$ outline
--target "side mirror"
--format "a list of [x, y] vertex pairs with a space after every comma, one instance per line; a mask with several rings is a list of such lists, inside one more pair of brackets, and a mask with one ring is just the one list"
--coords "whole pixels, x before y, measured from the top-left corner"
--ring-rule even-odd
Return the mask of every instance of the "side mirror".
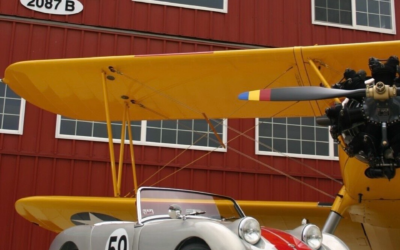
[[169, 206], [169, 210], [168, 213], [170, 217], [170, 218], [175, 219], [177, 219], [181, 217], [181, 208], [180, 206], [176, 204], [173, 204]]

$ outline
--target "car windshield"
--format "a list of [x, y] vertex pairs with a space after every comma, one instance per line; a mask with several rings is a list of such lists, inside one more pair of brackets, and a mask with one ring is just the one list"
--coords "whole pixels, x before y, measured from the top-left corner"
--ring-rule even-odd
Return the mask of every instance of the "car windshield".
[[143, 220], [160, 217], [169, 217], [169, 211], [171, 206], [181, 211], [180, 214], [189, 216], [206, 217], [211, 219], [224, 220], [231, 220], [240, 218], [244, 216], [242, 211], [234, 200], [228, 197], [192, 191], [171, 189], [145, 188], [141, 188], [138, 197], [138, 218], [140, 223]]

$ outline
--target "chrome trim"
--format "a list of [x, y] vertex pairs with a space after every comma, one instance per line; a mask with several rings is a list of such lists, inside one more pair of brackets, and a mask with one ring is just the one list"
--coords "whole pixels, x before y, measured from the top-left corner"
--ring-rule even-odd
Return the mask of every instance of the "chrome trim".
[[[234, 199], [230, 197], [216, 194], [198, 191], [171, 188], [153, 187], [140, 187], [137, 192], [136, 200], [138, 225], [143, 225], [143, 222], [147, 221], [143, 217], [142, 219], [141, 210], [141, 201], [140, 203], [141, 197], [141, 191], [148, 190], [154, 190], [169, 191], [180, 192], [198, 194], [211, 196], [218, 197], [224, 199], [230, 200], [233, 204], [241, 218], [245, 217], [245, 215], [243, 211]], [[163, 214], [162, 217], [164, 217]]]

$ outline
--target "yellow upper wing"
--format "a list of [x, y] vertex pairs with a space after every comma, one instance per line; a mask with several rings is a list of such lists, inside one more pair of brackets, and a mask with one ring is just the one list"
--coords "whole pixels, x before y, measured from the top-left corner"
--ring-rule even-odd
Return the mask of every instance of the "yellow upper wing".
[[230, 51], [167, 55], [106, 57], [56, 60], [28, 61], [13, 64], [6, 69], [4, 81], [19, 95], [28, 101], [46, 110], [73, 118], [89, 120], [106, 120], [104, 109], [103, 79], [107, 76], [105, 83], [108, 96], [111, 120], [121, 120], [124, 107], [129, 104], [130, 120], [187, 119], [203, 118], [203, 112], [210, 118], [242, 118], [265, 117], [312, 116], [322, 115], [331, 101], [280, 102], [270, 103], [245, 102], [237, 99], [238, 94], [245, 91], [257, 89], [297, 86], [318, 86], [321, 81], [308, 62], [313, 61], [330, 84], [341, 80], [345, 68], [368, 69], [368, 57], [386, 58], [400, 49], [400, 41], [389, 42], [303, 47]]

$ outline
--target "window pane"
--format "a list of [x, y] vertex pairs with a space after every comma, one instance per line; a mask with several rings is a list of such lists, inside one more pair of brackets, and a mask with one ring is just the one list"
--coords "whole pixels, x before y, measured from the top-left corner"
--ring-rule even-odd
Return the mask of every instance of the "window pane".
[[15, 99], [7, 99], [6, 98], [5, 103], [4, 113], [8, 114], [12, 114], [19, 115], [20, 111], [21, 100]]
[[288, 126], [288, 138], [293, 139], [300, 139], [300, 126]]
[[268, 123], [260, 123], [259, 128], [259, 136], [263, 136], [270, 137], [272, 136], [272, 124]]
[[367, 0], [356, 0], [356, 10], [362, 12], [367, 12]]
[[300, 142], [302, 143], [302, 153], [305, 154], [315, 155], [315, 144], [312, 142], [304, 141]]
[[351, 0], [340, 0], [340, 10], [351, 11]]
[[223, 133], [223, 120], [221, 119], [217, 120], [210, 120], [211, 124], [215, 127], [214, 128], [217, 132], [218, 133]]
[[199, 146], [207, 146], [207, 134], [203, 133], [194, 133], [193, 138], [194, 136], [194, 140], [193, 144]]
[[319, 155], [329, 156], [329, 144], [325, 143], [316, 143], [316, 154]]
[[340, 22], [341, 24], [352, 25], [352, 19], [351, 12], [343, 11], [342, 11], [340, 13]]
[[193, 120], [179, 120], [178, 125], [178, 129], [188, 130], [192, 130], [193, 126]]
[[178, 142], [176, 143], [181, 144], [188, 145], [192, 145], [192, 132], [186, 131], [178, 131]]
[[356, 18], [357, 22], [357, 26], [358, 25], [368, 26], [368, 22], [367, 15], [366, 13], [357, 13]]
[[337, 0], [327, 0], [327, 7], [330, 8], [335, 9], [339, 9], [339, 1]]
[[372, 27], [376, 27], [379, 28], [380, 26], [380, 22], [379, 15], [369, 14], [368, 17], [368, 26]]
[[162, 123], [162, 128], [167, 128], [176, 129], [177, 127], [177, 121], [175, 120], [163, 120]]
[[306, 125], [313, 126], [315, 125], [315, 119], [311, 117], [303, 117], [302, 119], [301, 117], [302, 125]]
[[286, 124], [286, 118], [273, 118], [273, 123], [276, 124], [280, 123], [281, 124]]
[[207, 132], [208, 130], [208, 125], [206, 121], [202, 120], [194, 120], [194, 130], [197, 131], [202, 131]]
[[[133, 140], [136, 141], [140, 141], [141, 135], [141, 124], [142, 123], [138, 122], [135, 124], [136, 123], [131, 124], [131, 128]], [[129, 136], [127, 133], [126, 138], [128, 140], [129, 140]]]
[[391, 13], [391, 7], [389, 2], [380, 2], [380, 14], [387, 15], [389, 15], [390, 17]]
[[19, 99], [21, 98], [16, 94], [9, 88], [7, 86], [6, 91], [6, 97], [10, 98], [14, 98]]
[[279, 138], [286, 138], [286, 126], [281, 124], [274, 124], [273, 127], [273, 136]]
[[146, 136], [146, 141], [153, 142], [160, 142], [161, 130], [159, 129], [149, 128], [148, 126]]
[[147, 126], [150, 127], [155, 127], [160, 128], [161, 126], [161, 121], [157, 121], [159, 120], [155, 121], [147, 121]]
[[[213, 134], [209, 134], [209, 142], [208, 146], [211, 147], [217, 147], [221, 146], [218, 140], [215, 135], [216, 134], [211, 133]], [[219, 134], [220, 138], [222, 138], [222, 134]]]
[[90, 122], [86, 122], [78, 121], [77, 124], [76, 135], [83, 136], [92, 136], [92, 123]]
[[381, 28], [385, 28], [390, 29], [392, 28], [391, 22], [391, 18], [386, 16], [381, 16]]
[[278, 139], [273, 139], [273, 147], [274, 151], [286, 153], [284, 152], [287, 152], [286, 145], [286, 140]]
[[337, 23], [339, 23], [339, 11], [337, 10], [328, 9], [328, 22]]
[[60, 127], [60, 132], [61, 134], [70, 135], [75, 135], [76, 123], [76, 121], [68, 120], [62, 120]]
[[334, 156], [336, 156], [337, 158], [338, 154], [338, 145], [335, 145], [333, 146], [334, 150]]
[[272, 139], [270, 138], [259, 138], [259, 151], [264, 151], [271, 152], [272, 150], [271, 151]]
[[379, 14], [379, 2], [375, 0], [368, 0], [368, 6], [367, 8], [369, 13], [372, 13]]
[[320, 7], [326, 7], [327, 5], [326, 0], [315, 0], [315, 6]]
[[302, 139], [305, 140], [315, 140], [315, 134], [314, 127], [302, 127]]
[[301, 154], [301, 150], [300, 141], [293, 140], [289, 140], [288, 143], [288, 153], [299, 154]]
[[0, 84], [0, 96], [5, 96], [6, 86], [5, 84]]
[[3, 113], [4, 113], [5, 102], [6, 98], [1, 98], [0, 96], [0, 112]]
[[111, 124], [111, 127], [113, 139], [121, 139], [121, 124]]
[[96, 137], [104, 138], [108, 138], [107, 125], [104, 123], [94, 123], [93, 130], [93, 136]]
[[171, 143], [176, 144], [176, 140], [177, 134], [176, 130], [163, 130], [162, 133], [162, 138], [161, 142], [164, 143]]
[[296, 118], [298, 117], [294, 118], [287, 118], [287, 123], [289, 124], [300, 125], [300, 118]]
[[4, 115], [3, 125], [3, 129], [16, 130], [18, 130], [19, 126], [19, 116], [11, 115]]
[[317, 127], [316, 130], [316, 140], [319, 141], [329, 141], [329, 130], [326, 128], [321, 128]]

